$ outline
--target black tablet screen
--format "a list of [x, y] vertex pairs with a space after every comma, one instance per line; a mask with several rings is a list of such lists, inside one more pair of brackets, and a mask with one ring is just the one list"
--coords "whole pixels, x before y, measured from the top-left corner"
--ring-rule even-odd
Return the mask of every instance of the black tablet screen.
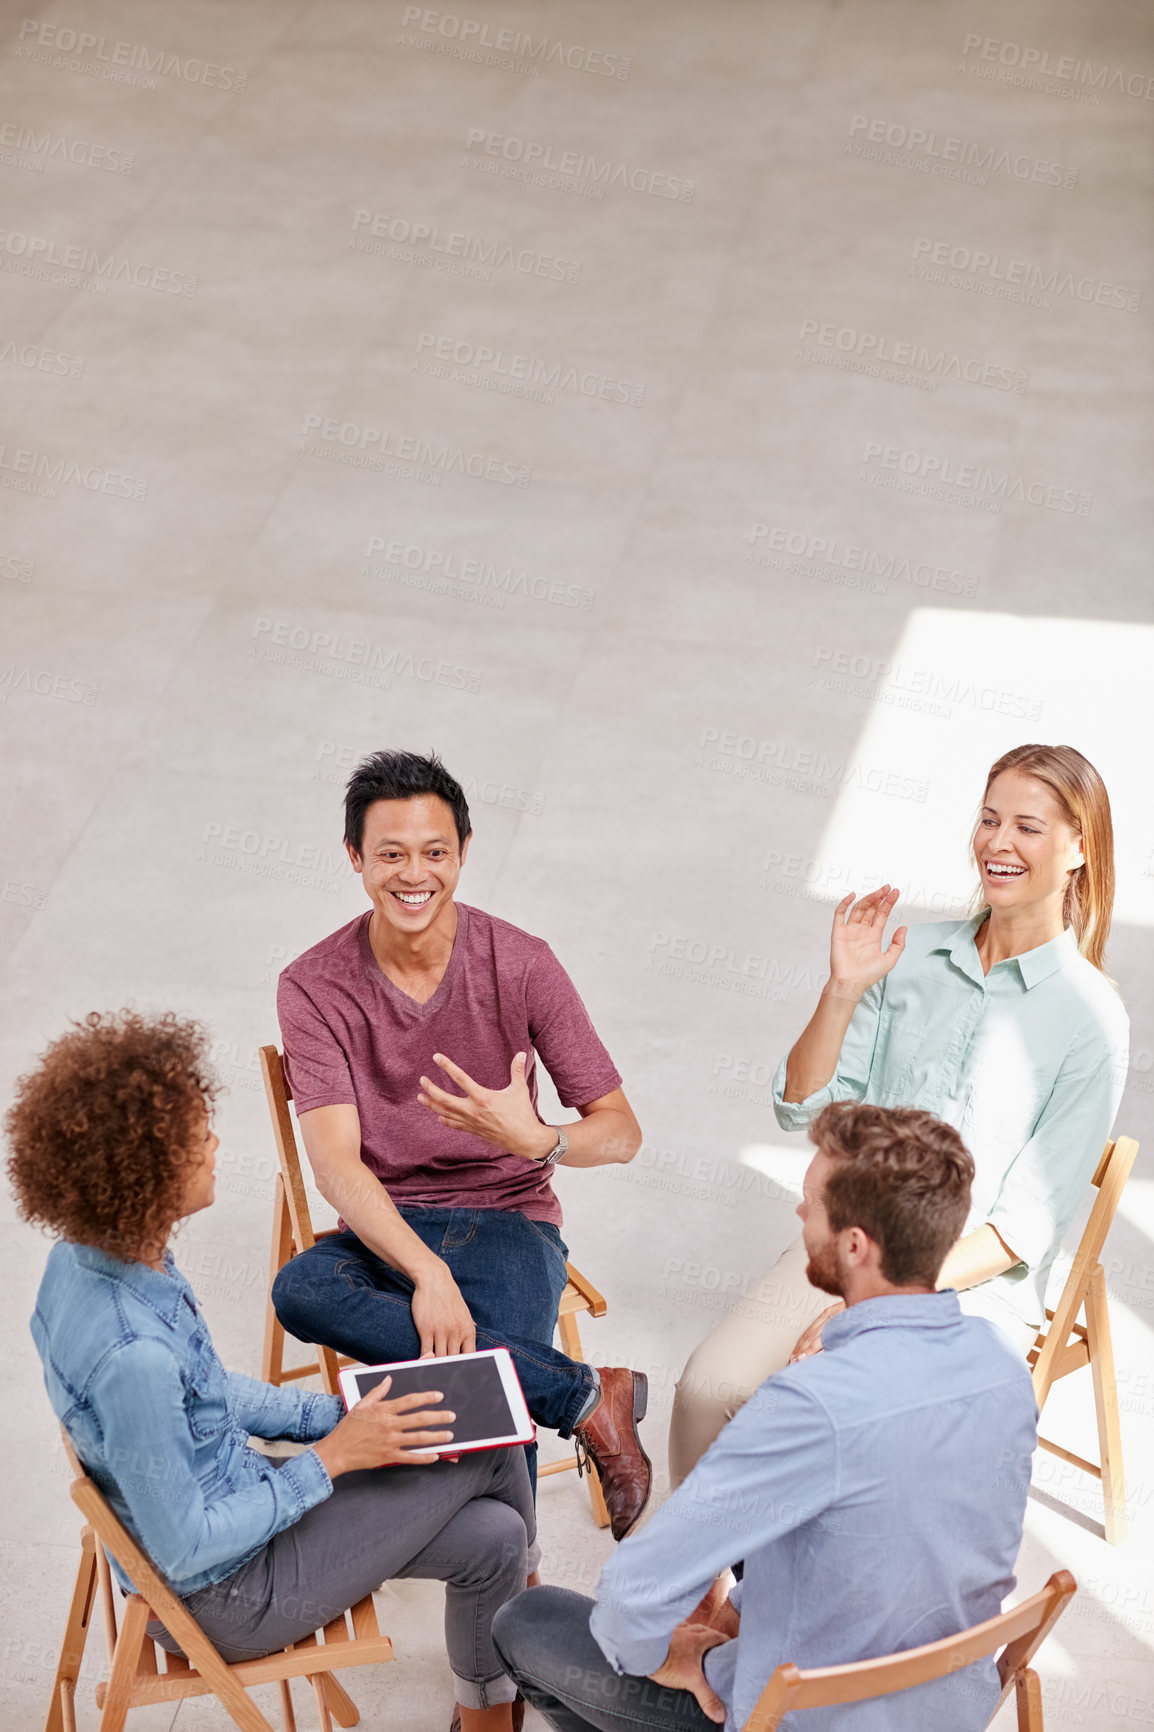
[[388, 1399], [427, 1389], [440, 1389], [444, 1398], [434, 1406], [453, 1410], [458, 1417], [444, 1429], [452, 1429], [454, 1443], [464, 1444], [488, 1438], [510, 1436], [517, 1428], [509, 1407], [496, 1363], [491, 1359], [461, 1359], [442, 1357], [417, 1366], [355, 1373], [358, 1396], [363, 1397], [387, 1375], [393, 1377]]

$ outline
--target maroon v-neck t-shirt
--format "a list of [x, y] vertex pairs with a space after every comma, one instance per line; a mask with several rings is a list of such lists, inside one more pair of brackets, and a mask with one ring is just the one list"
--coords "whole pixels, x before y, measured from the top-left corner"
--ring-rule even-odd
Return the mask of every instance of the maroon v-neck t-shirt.
[[534, 1105], [538, 1102], [535, 1057], [541, 1058], [566, 1109], [590, 1103], [620, 1087], [621, 1079], [574, 986], [546, 943], [501, 920], [458, 902], [456, 935], [449, 963], [435, 994], [422, 1005], [400, 990], [378, 966], [369, 944], [370, 909], [295, 960], [280, 975], [277, 1002], [286, 1070], [298, 1114], [335, 1103], [356, 1105], [360, 1122], [362, 1159], [399, 1205], [506, 1209], [560, 1225], [561, 1211], [548, 1168], [504, 1152], [474, 1134], [445, 1128], [417, 1100], [422, 1073], [453, 1094], [461, 1091], [432, 1061], [435, 1051], [444, 1054], [484, 1087], [507, 1087], [515, 1053], [527, 1053], [526, 1079]]

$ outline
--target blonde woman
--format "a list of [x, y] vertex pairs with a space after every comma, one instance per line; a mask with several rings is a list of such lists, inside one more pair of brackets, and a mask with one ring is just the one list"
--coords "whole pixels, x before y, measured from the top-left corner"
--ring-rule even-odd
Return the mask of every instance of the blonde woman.
[[[976, 1164], [972, 1211], [965, 1231], [947, 1257], [938, 1286], [960, 1289], [965, 1311], [987, 1317], [1025, 1354], [1044, 1316], [1047, 1274], [1092, 1176], [1122, 1095], [1128, 1055], [1128, 1017], [1102, 967], [1114, 893], [1113, 838], [1108, 794], [1096, 769], [1071, 746], [1024, 745], [1001, 756], [988, 775], [972, 840], [981, 907], [971, 919], [900, 927], [886, 944], [885, 928], [900, 893], [887, 884], [857, 901], [848, 895], [834, 913], [829, 977], [812, 1018], [776, 1072], [775, 1112], [782, 1129], [801, 1130], [832, 1100], [927, 1109], [959, 1130]], [[790, 1360], [820, 1350], [820, 1329], [836, 1308], [807, 1278], [805, 1252], [798, 1239], [754, 1292], [693, 1352], [678, 1386], [669, 1438], [673, 1485], [679, 1484], [733, 1413], [765, 1378]]]

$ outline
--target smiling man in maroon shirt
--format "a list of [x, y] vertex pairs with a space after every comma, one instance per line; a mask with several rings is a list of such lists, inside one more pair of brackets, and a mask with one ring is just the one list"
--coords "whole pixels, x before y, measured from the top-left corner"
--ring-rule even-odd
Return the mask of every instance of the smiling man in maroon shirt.
[[[279, 977], [278, 1008], [286, 1067], [306, 1148], [320, 1192], [341, 1214], [341, 1231], [288, 1262], [275, 1281], [272, 1300], [286, 1330], [370, 1363], [503, 1345], [511, 1350], [533, 1420], [581, 1444], [598, 1468], [616, 1539], [637, 1522], [649, 1495], [652, 1472], [636, 1432], [648, 1397], [643, 1373], [577, 1364], [551, 1346], [558, 1306], [567, 1278], [560, 1205], [551, 1184], [553, 1164], [588, 1167], [632, 1160], [642, 1137], [615, 1068], [570, 980], [544, 941], [453, 899], [472, 831], [463, 790], [437, 758], [383, 750], [360, 763], [347, 785], [345, 844], [373, 907], [294, 961]], [[545, 1125], [537, 1112], [537, 1057], [549, 1072], [561, 1103], [581, 1116], [563, 1126]]]

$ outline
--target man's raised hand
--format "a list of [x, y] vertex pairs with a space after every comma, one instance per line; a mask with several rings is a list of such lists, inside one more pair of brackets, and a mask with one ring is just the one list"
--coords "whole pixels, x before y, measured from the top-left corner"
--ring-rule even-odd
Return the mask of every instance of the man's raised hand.
[[501, 1090], [484, 1088], [443, 1054], [435, 1053], [434, 1062], [465, 1092], [461, 1095], [450, 1094], [422, 1075], [418, 1102], [432, 1112], [443, 1127], [475, 1134], [504, 1151], [535, 1160], [541, 1160], [556, 1145], [556, 1133], [538, 1119], [525, 1079], [527, 1055], [519, 1052], [512, 1058], [509, 1084]]

